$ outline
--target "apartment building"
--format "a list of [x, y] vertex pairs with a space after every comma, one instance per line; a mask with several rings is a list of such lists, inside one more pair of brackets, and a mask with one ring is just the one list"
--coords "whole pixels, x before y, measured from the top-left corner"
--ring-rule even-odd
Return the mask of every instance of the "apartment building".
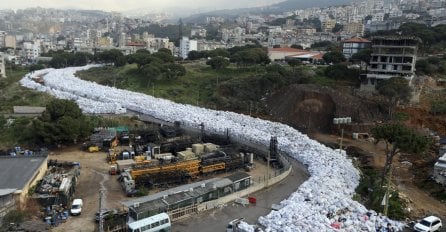
[[7, 35], [8, 34], [4, 31], [0, 31], [0, 48], [3, 47], [5, 47], [5, 38]]
[[415, 75], [415, 67], [417, 55], [418, 44], [421, 42], [419, 38], [415, 37], [394, 36], [394, 37], [380, 37], [372, 37], [372, 51], [370, 63], [367, 74], [361, 77], [361, 91], [374, 91], [378, 83], [383, 80], [387, 80], [393, 77], [403, 77], [408, 80], [410, 84]]
[[6, 73], [5, 64], [4, 53], [0, 53], [0, 78], [6, 78]]
[[37, 42], [24, 42], [23, 45], [23, 57], [30, 61], [34, 61], [36, 58], [40, 56], [41, 50], [40, 46], [40, 42], [36, 41]]
[[349, 39], [342, 42], [343, 46], [343, 52], [344, 56], [348, 59], [352, 57], [352, 55], [364, 49], [366, 49], [370, 47], [371, 43], [372, 42], [368, 40], [363, 38], [355, 37], [350, 39]]
[[197, 40], [191, 40], [187, 37], [183, 37], [180, 41], [179, 56], [180, 57], [184, 59], [185, 59], [188, 57], [188, 53], [191, 51], [197, 51]]
[[334, 27], [335, 27], [336, 23], [336, 21], [331, 19], [326, 19], [328, 20], [323, 21], [321, 27], [322, 27], [322, 31], [325, 32], [331, 32]]
[[350, 22], [346, 24], [345, 24], [343, 29], [346, 33], [360, 37], [364, 35], [365, 27], [363, 23], [361, 22]]
[[16, 47], [16, 37], [12, 35], [6, 35], [5, 38], [5, 47], [9, 47], [14, 49], [15, 51]]

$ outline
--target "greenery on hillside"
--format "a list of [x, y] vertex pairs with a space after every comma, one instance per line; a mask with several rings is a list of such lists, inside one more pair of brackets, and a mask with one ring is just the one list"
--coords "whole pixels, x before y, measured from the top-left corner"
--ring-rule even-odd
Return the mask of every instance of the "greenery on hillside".
[[7, 78], [0, 78], [0, 113], [12, 113], [13, 106], [43, 106], [53, 97], [47, 94], [35, 91], [21, 86], [19, 81], [24, 75], [30, 71], [21, 67], [12, 66], [8, 63], [6, 67], [6, 72]]

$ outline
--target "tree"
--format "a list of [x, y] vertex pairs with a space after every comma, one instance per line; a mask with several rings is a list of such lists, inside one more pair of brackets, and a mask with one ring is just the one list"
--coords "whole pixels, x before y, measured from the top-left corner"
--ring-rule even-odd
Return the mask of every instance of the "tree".
[[336, 51], [331, 51], [333, 52], [328, 52], [323, 55], [323, 59], [326, 63], [330, 64], [331, 63], [335, 64], [340, 63], [346, 61], [346, 59], [343, 54], [343, 53]]
[[213, 68], [211, 69], [219, 70], [228, 66], [229, 65], [229, 61], [226, 58], [219, 56], [215, 57], [211, 58], [213, 59], [207, 61], [206, 64], [211, 66]]
[[145, 65], [148, 64], [152, 61], [152, 57], [148, 51], [146, 52], [137, 52], [141, 50], [139, 50], [135, 53], [127, 56], [127, 62], [130, 64], [136, 63], [139, 70], [140, 69]]
[[161, 73], [161, 70], [159, 66], [155, 64], [147, 64], [142, 67], [142, 72], [145, 76], [147, 79], [147, 87], [149, 87], [150, 83], [158, 78], [158, 77]]
[[160, 48], [158, 51], [158, 52], [163, 53], [165, 53], [169, 55], [172, 55], [172, 51], [170, 49], [166, 48]]
[[349, 70], [347, 66], [345, 65], [340, 64], [336, 64], [327, 67], [324, 72], [326, 77], [332, 78], [336, 80], [340, 80], [347, 77], [349, 74]]
[[192, 50], [194, 51], [190, 51], [188, 54], [188, 59], [191, 60], [197, 60], [203, 58], [204, 58], [203, 53], [198, 51]]
[[372, 128], [371, 132], [375, 140], [375, 144], [381, 141], [385, 142], [386, 162], [382, 173], [381, 180], [381, 187], [384, 183], [385, 178], [388, 174], [392, 167], [393, 159], [396, 155], [402, 152], [414, 154], [420, 154], [426, 151], [430, 145], [431, 141], [428, 137], [420, 135], [412, 129], [410, 129], [403, 125], [398, 123], [390, 123], [386, 124], [382, 124]]
[[358, 52], [352, 55], [351, 59], [354, 60], [359, 60], [366, 63], [367, 64], [371, 63], [370, 62], [371, 55], [372, 51], [371, 49], [363, 49]]
[[168, 63], [170, 64], [166, 64], [164, 68], [166, 76], [170, 79], [176, 79], [180, 76], [182, 76], [186, 75], [186, 71], [185, 67], [179, 64], [173, 63]]
[[209, 51], [208, 54], [209, 57], [219, 57], [217, 56], [224, 57], [229, 57], [230, 55], [230, 53], [225, 49], [221, 48], [217, 48], [217, 49]]
[[339, 32], [343, 30], [343, 25], [338, 23], [337, 22], [332, 30], [333, 33], [335, 33]]
[[152, 53], [152, 57], [158, 58], [158, 59], [162, 60], [163, 63], [171, 63], [175, 61], [175, 59], [172, 55], [171, 53], [167, 53], [162, 51], [160, 53], [159, 51], [157, 52], [153, 54]]
[[292, 59], [287, 61], [288, 65], [292, 67], [293, 72], [295, 72], [295, 68], [303, 63], [299, 60], [295, 59]]
[[36, 143], [49, 145], [60, 144], [68, 144], [74, 142], [87, 136], [91, 133], [92, 126], [89, 120], [82, 113], [77, 104], [69, 100], [54, 99], [46, 105], [46, 109], [40, 118], [33, 120], [32, 124], [34, 136]]
[[334, 43], [330, 41], [320, 41], [322, 42], [317, 42], [311, 45], [311, 48], [314, 49], [325, 50], [329, 50], [327, 49], [334, 46]]
[[296, 49], [300, 49], [303, 50], [303, 46], [302, 45], [294, 44], [289, 47]]
[[402, 77], [393, 77], [389, 79], [381, 82], [379, 82], [377, 88], [378, 92], [386, 98], [389, 109], [389, 117], [392, 118], [393, 108], [400, 102], [406, 103], [409, 102], [411, 95], [411, 88], [408, 84], [408, 81]]

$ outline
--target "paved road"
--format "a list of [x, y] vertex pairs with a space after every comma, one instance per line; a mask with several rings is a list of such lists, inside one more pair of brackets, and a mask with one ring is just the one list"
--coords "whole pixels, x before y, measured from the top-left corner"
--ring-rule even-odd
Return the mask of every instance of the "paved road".
[[291, 159], [291, 162], [293, 168], [288, 177], [276, 184], [251, 195], [257, 198], [257, 204], [244, 207], [234, 203], [230, 203], [225, 207], [203, 212], [190, 218], [174, 223], [172, 227], [172, 232], [194, 232], [198, 231], [203, 232], [211, 232], [224, 231], [228, 223], [229, 222], [234, 219], [243, 217], [249, 224], [256, 224], [259, 217], [266, 215], [271, 211], [271, 205], [289, 197], [308, 177], [308, 175], [305, 167], [299, 163]]

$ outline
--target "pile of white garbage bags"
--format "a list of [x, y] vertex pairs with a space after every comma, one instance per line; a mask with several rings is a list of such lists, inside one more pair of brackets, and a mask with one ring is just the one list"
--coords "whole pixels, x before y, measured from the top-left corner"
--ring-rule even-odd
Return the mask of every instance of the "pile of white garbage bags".
[[[283, 231], [287, 232], [306, 231], [375, 231], [375, 227], [381, 225], [386, 228], [389, 223], [398, 230], [402, 230], [403, 224], [378, 216], [375, 212], [367, 210], [364, 206], [352, 199], [355, 189], [359, 182], [360, 176], [358, 170], [353, 167], [351, 160], [347, 159], [345, 155], [324, 146], [286, 125], [230, 112], [210, 110], [189, 105], [180, 104], [142, 94], [100, 85], [93, 82], [81, 80], [74, 75], [76, 71], [91, 68], [95, 65], [81, 67], [60, 69], [47, 69], [28, 74], [21, 80], [21, 84], [26, 87], [49, 93], [59, 98], [75, 100], [84, 112], [97, 114], [108, 113], [125, 113], [126, 109], [149, 115], [169, 122], [180, 121], [182, 125], [198, 129], [201, 122], [209, 132], [223, 134], [228, 127], [233, 138], [268, 147], [271, 136], [276, 136], [280, 150], [307, 166], [311, 177], [305, 182], [288, 199], [281, 201], [282, 208], [258, 219], [260, 223], [269, 231]], [[43, 78], [44, 85], [39, 84], [32, 80], [38, 77]]]

